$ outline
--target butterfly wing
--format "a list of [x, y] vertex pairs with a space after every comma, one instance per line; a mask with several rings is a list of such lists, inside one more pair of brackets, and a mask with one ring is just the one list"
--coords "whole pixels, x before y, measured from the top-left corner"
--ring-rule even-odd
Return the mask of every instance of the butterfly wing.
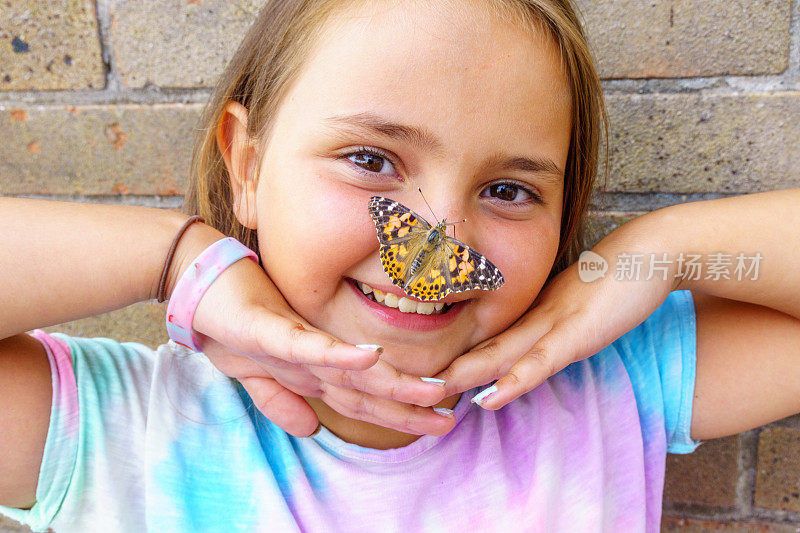
[[373, 196], [369, 202], [369, 212], [375, 224], [380, 245], [380, 257], [383, 268], [393, 283], [405, 290], [405, 285], [411, 264], [420, 255], [427, 235], [431, 227], [425, 220], [417, 216], [409, 209], [396, 201], [378, 196]]
[[447, 268], [445, 269], [449, 276], [452, 292], [461, 292], [474, 289], [495, 290], [501, 287], [505, 281], [499, 269], [484, 256], [463, 243], [448, 236], [443, 244], [452, 252], [447, 259]]
[[374, 196], [370, 198], [368, 206], [370, 214], [375, 224], [379, 241], [382, 245], [399, 244], [411, 240], [417, 235], [426, 236], [431, 227], [429, 223], [398, 202], [384, 197]]

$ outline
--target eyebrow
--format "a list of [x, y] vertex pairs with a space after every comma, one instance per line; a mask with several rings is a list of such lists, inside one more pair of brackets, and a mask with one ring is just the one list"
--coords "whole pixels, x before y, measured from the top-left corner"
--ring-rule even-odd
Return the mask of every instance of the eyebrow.
[[[355, 114], [337, 115], [325, 118], [324, 122], [331, 126], [348, 127], [354, 126], [367, 131], [395, 139], [407, 142], [429, 151], [441, 153], [445, 150], [443, 145], [432, 132], [424, 128], [406, 125], [390, 121], [373, 113], [364, 112]], [[498, 168], [505, 171], [518, 171], [535, 173], [543, 175], [548, 181], [559, 182], [563, 179], [564, 173], [551, 159], [544, 157], [525, 157], [521, 156], [509, 157], [499, 152], [486, 161], [485, 166]]]

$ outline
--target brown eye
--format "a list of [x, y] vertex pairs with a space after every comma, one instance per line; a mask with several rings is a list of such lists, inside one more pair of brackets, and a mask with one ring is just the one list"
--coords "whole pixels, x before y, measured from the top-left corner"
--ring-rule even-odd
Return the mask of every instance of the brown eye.
[[493, 198], [508, 206], [521, 207], [530, 206], [530, 204], [543, 204], [542, 198], [539, 194], [524, 186], [511, 182], [500, 182], [488, 186], [481, 191], [480, 197], [487, 198]]
[[358, 166], [360, 170], [374, 174], [390, 174], [394, 173], [394, 166], [391, 160], [386, 156], [369, 147], [362, 147], [361, 149], [346, 156], [351, 162]]
[[514, 185], [505, 183], [493, 185], [490, 188], [490, 195], [499, 199], [506, 201], [512, 201], [516, 198], [520, 188]]
[[382, 157], [367, 153], [360, 153], [353, 156], [354, 157], [353, 162], [358, 165], [369, 171], [379, 173], [383, 167], [384, 161]]

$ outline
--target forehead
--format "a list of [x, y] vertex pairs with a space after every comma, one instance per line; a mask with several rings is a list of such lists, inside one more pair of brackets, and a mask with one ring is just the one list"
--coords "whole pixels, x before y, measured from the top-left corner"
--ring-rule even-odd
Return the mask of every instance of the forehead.
[[325, 27], [290, 93], [289, 105], [293, 104], [309, 119], [368, 112], [401, 122], [425, 125], [450, 145], [466, 152], [493, 140], [502, 144], [505, 149], [526, 149], [533, 145], [546, 149], [563, 146], [564, 135], [569, 135], [571, 98], [567, 79], [557, 47], [547, 35], [492, 12], [475, 1], [394, 1], [364, 2], [336, 15]]

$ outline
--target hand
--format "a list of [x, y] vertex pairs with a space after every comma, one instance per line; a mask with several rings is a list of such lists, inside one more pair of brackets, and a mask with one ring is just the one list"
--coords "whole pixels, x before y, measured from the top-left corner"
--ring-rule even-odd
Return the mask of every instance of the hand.
[[678, 285], [671, 268], [666, 275], [656, 270], [651, 280], [645, 280], [650, 263], [644, 262], [639, 280], [615, 280], [615, 259], [619, 253], [642, 253], [647, 261], [654, 252], [657, 258], [664, 249], [652, 235], [638, 229], [642, 216], [611, 233], [593, 249], [610, 264], [604, 277], [591, 282], [583, 282], [579, 276], [579, 264], [575, 263], [552, 279], [540, 292], [530, 310], [505, 331], [479, 344], [469, 352], [459, 357], [446, 369], [434, 377], [446, 380], [447, 396], [497, 379], [493, 386], [485, 389], [476, 397], [482, 408], [496, 410], [536, 387], [571, 363], [590, 357], [639, 324], [657, 308]]
[[225, 269], [208, 289], [198, 305], [193, 324], [202, 351], [221, 372], [240, 381], [259, 410], [269, 419], [292, 435], [300, 437], [312, 434], [318, 426], [318, 417], [302, 396], [317, 397], [343, 415], [409, 433], [447, 433], [455, 423], [454, 418], [437, 415], [430, 407], [445, 398], [443, 387], [400, 372], [379, 358], [381, 349], [361, 349], [315, 329], [293, 311], [264, 271], [250, 259], [242, 259]]

